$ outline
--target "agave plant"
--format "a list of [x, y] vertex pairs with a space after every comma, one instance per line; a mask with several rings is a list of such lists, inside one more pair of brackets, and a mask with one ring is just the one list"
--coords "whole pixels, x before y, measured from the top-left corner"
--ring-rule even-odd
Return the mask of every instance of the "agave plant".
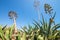
[[28, 25], [28, 29], [25, 25], [22, 29], [23, 29], [23, 31], [22, 35], [23, 33], [22, 38], [21, 40], [23, 39], [24, 40], [36, 40], [34, 39], [38, 37], [35, 36], [35, 32], [36, 32], [34, 28], [35, 27], [33, 27], [30, 25]]
[[[42, 24], [39, 24], [36, 20], [34, 24], [36, 28], [37, 27], [39, 30], [40, 28], [40, 36], [41, 34], [44, 38], [44, 40], [49, 40], [50, 38], [52, 39], [50, 40], [55, 39], [59, 32], [55, 32], [59, 27], [60, 29], [60, 24], [55, 24], [57, 25], [52, 26], [53, 20], [52, 22], [50, 18], [49, 23], [47, 21], [46, 23], [42, 14], [42, 21], [43, 19]], [[54, 19], [55, 15], [51, 18]]]
[[[55, 39], [59, 32], [55, 32], [60, 27], [60, 24], [55, 24], [54, 18], [55, 18], [56, 13], [52, 16], [52, 13], [53, 13], [53, 8], [49, 4], [44, 4], [44, 9], [46, 13], [48, 13], [51, 17], [49, 18], [49, 22], [45, 22], [45, 20], [42, 14], [41, 14], [42, 17], [42, 21], [39, 20], [40, 21], [40, 23], [39, 22], [35, 21], [35, 23], [33, 23], [35, 25], [35, 29], [37, 28], [37, 29], [39, 29], [40, 31], [39, 31], [39, 35], [43, 36], [44, 40], [49, 40], [51, 36], [51, 39]], [[38, 4], [36, 3], [35, 8], [38, 8], [39, 9]], [[51, 24], [54, 23], [54, 26]], [[36, 10], [39, 11], [39, 10]], [[40, 23], [42, 23], [40, 24]]]

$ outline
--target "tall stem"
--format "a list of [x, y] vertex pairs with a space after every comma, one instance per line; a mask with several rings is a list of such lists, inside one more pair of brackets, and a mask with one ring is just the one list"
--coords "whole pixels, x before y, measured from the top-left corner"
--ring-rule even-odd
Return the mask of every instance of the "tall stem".
[[14, 32], [16, 33], [17, 32], [16, 23], [16, 19], [15, 18], [13, 19], [14, 23]]
[[40, 13], [38, 8], [38, 20], [40, 23]]
[[14, 17], [13, 22], [14, 20], [14, 26], [16, 29], [16, 19]]
[[38, 13], [38, 23], [40, 20], [40, 11], [39, 13], [40, 9], [39, 11], [40, 1], [36, 0], [34, 0], [34, 6]]

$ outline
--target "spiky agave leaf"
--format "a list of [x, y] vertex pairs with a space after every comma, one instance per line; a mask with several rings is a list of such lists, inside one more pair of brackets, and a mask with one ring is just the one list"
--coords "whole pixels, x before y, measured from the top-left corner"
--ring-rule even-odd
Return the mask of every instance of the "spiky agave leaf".
[[59, 27], [60, 29], [60, 24], [55, 24], [57, 25], [54, 25], [52, 29], [53, 31], [54, 33], [56, 29], [57, 30]]
[[10, 39], [11, 38], [13, 33], [14, 25], [12, 25], [9, 30], [10, 34], [9, 32]]
[[35, 27], [35, 28], [39, 29], [41, 27], [40, 23], [35, 20], [34, 19], [34, 23], [33, 23]]
[[4, 35], [1, 24], [0, 26], [0, 36], [2, 39], [3, 40], [4, 40]]
[[50, 35], [49, 35], [48, 39], [52, 39], [50, 40], [54, 39], [53, 40], [57, 37], [59, 32], [55, 32], [54, 34]]
[[26, 40], [26, 33], [24, 32], [21, 38], [21, 40]]
[[10, 40], [9, 37], [10, 36], [9, 33], [9, 28], [5, 28], [4, 32], [5, 30], [4, 35], [4, 36], [6, 40]]
[[30, 34], [31, 35], [33, 28], [31, 25], [28, 25], [28, 30], [27, 28], [28, 34]]
[[8, 26], [6, 25], [1, 29], [3, 30]]

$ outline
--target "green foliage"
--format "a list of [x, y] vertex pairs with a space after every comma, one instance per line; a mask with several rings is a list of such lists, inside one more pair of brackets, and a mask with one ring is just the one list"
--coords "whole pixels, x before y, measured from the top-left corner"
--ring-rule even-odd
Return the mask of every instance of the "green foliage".
[[[51, 17], [47, 19], [49, 19], [49, 21], [45, 21], [45, 19], [42, 13], [41, 14], [42, 18], [42, 22], [39, 18], [39, 21], [34, 20], [33, 26], [29, 25], [27, 26], [23, 26], [25, 27], [21, 28], [22, 30], [19, 29], [19, 31], [18, 29], [16, 34], [14, 31], [16, 29], [14, 29], [16, 26], [16, 20], [17, 16], [16, 12], [12, 11], [9, 12], [8, 16], [12, 19], [14, 20], [14, 25], [13, 25], [9, 27], [7, 27], [7, 25], [3, 27], [0, 25], [0, 39], [5, 40], [13, 40], [11, 39], [18, 40], [59, 40], [56, 38], [60, 38], [60, 30], [56, 30], [59, 28], [60, 28], [60, 24], [55, 24], [55, 23], [54, 19], [56, 14], [55, 12], [53, 16], [52, 13], [53, 15], [53, 10], [51, 6], [52, 5], [46, 4], [44, 4], [44, 7], [45, 13], [51, 15], [48, 17]], [[39, 10], [36, 11], [39, 11], [40, 11], [38, 7], [39, 7], [39, 1], [35, 2], [34, 7]], [[39, 13], [40, 12], [38, 12], [38, 13]], [[40, 19], [40, 16], [39, 17]]]

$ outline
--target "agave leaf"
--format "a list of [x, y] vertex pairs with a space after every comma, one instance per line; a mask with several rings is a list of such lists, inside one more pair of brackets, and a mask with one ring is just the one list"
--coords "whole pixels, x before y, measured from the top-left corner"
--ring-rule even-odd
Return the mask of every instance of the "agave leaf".
[[38, 25], [34, 23], [33, 23], [36, 29], [38, 28]]
[[24, 32], [21, 38], [21, 40], [26, 40], [26, 33]]
[[3, 30], [8, 26], [6, 25], [1, 29]]
[[27, 30], [30, 35], [33, 29], [31, 25], [28, 25], [28, 29]]
[[9, 36], [10, 34], [10, 39], [11, 37], [13, 32], [14, 26], [15, 25], [12, 25], [9, 31], [10, 32]]
[[3, 40], [4, 40], [4, 36], [1, 24], [0, 26], [0, 35], [2, 39]]
[[55, 39], [57, 36], [59, 32], [55, 32], [57, 33], [54, 33], [54, 35], [50, 35], [49, 39]]
[[40, 28], [40, 23], [38, 23], [38, 22], [34, 20], [35, 23], [32, 23], [38, 28]]
[[57, 24], [53, 26], [52, 29], [55, 29], [56, 27], [60, 25], [60, 24]]
[[0, 24], [0, 31], [2, 34], [2, 26]]
[[59, 32], [56, 32], [54, 35], [55, 38]]
[[39, 22], [43, 25], [42, 21]]
[[49, 21], [48, 32], [47, 30], [48, 34], [50, 33], [51, 25], [52, 24], [50, 20]]
[[41, 12], [42, 20], [43, 23], [41, 24], [45, 25], [45, 23], [44, 18], [42, 13]]
[[55, 18], [56, 12], [55, 12], [52, 18], [53, 20]]
[[3, 40], [4, 40], [4, 36], [3, 33], [0, 33], [0, 35], [2, 39]]
[[56, 26], [54, 30], [53, 28], [53, 32], [59, 28], [60, 28], [60, 24], [59, 26]]

